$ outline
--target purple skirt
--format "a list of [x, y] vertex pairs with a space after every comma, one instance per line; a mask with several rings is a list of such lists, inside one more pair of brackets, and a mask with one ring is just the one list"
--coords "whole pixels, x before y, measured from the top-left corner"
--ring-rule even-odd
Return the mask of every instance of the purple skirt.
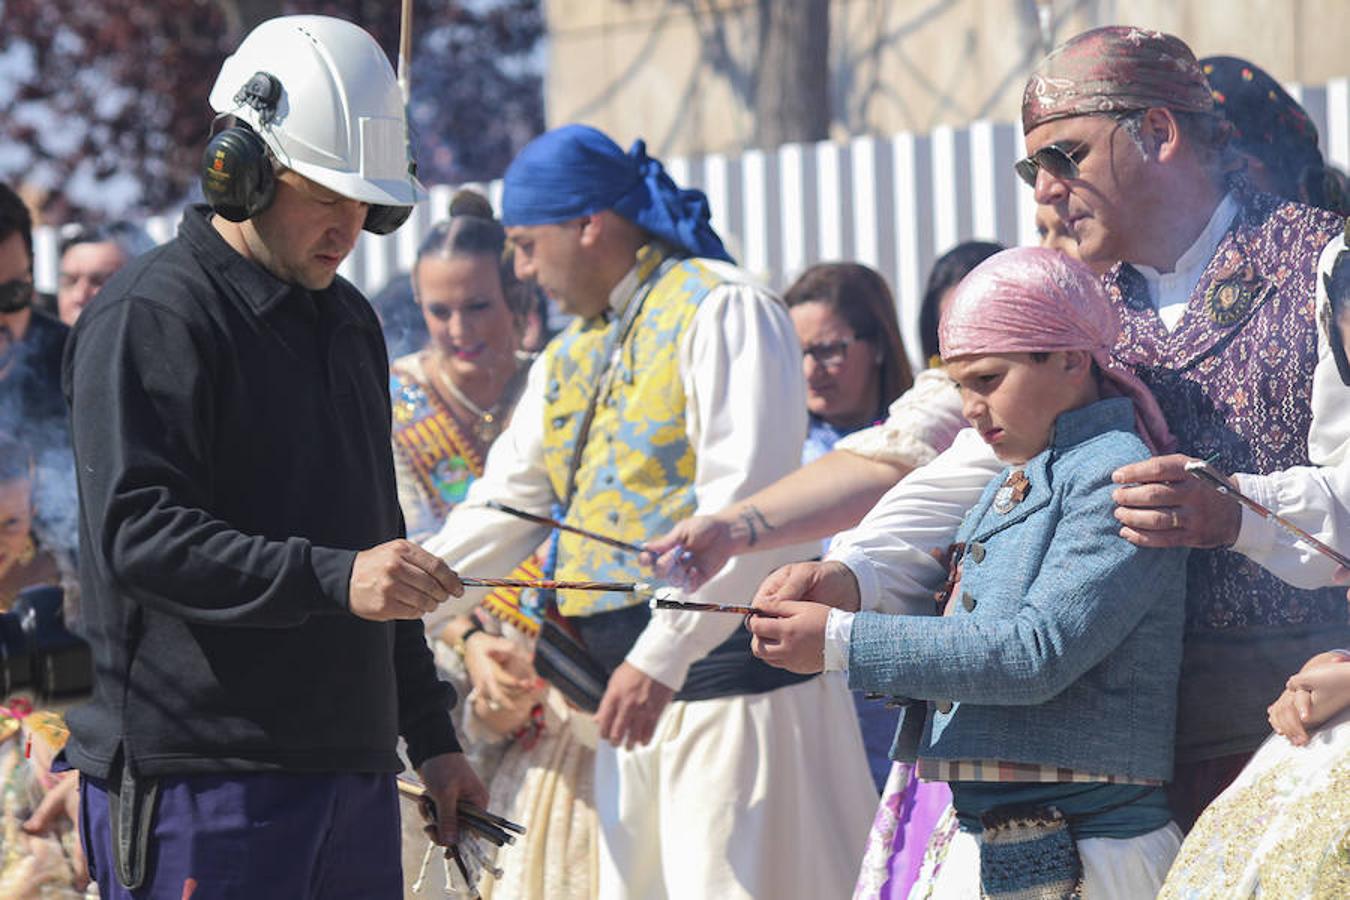
[[868, 840], [853, 900], [905, 900], [917, 879], [930, 837], [939, 819], [951, 803], [951, 792], [944, 782], [919, 782], [910, 764], [893, 763]]

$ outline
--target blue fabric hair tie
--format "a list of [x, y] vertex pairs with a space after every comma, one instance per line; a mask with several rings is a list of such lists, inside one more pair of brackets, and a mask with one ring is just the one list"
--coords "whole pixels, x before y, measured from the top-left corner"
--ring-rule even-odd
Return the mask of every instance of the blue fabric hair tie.
[[607, 136], [590, 126], [566, 125], [535, 138], [515, 158], [505, 174], [501, 221], [508, 227], [559, 223], [610, 209], [664, 241], [698, 257], [718, 259], [734, 263], [711, 224], [707, 198], [700, 190], [679, 188], [656, 159], [647, 156], [645, 141], [636, 140], [627, 155]]

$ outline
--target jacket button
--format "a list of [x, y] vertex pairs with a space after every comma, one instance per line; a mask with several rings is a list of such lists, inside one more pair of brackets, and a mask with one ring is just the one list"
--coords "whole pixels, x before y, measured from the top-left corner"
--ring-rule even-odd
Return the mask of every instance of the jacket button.
[[967, 551], [973, 559], [975, 563], [982, 563], [985, 557], [986, 552], [985, 547], [982, 543], [974, 542], [968, 546]]
[[953, 708], [953, 702], [949, 700], [941, 700], [936, 702], [936, 708], [939, 713], [944, 714], [949, 714]]
[[974, 610], [976, 606], [976, 599], [968, 592], [963, 592], [961, 600], [962, 607], [968, 612], [970, 612]]

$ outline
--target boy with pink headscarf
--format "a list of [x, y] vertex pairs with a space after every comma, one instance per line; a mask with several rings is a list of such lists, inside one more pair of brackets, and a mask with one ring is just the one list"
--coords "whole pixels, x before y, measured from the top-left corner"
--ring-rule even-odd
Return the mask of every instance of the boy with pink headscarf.
[[892, 755], [916, 760], [920, 778], [949, 782], [960, 832], [942, 848], [946, 861], [926, 860], [919, 886], [939, 898], [1062, 895], [1081, 887], [1092, 898], [1154, 897], [1181, 842], [1162, 787], [1171, 778], [1184, 604], [1185, 549], [1144, 549], [1120, 540], [1112, 513], [1113, 470], [1170, 448], [1173, 440], [1155, 400], [1139, 380], [1110, 357], [1120, 323], [1099, 282], [1086, 267], [1053, 251], [1022, 247], [994, 255], [964, 279], [940, 329], [942, 357], [961, 390], [965, 415], [1008, 468], [994, 479], [968, 514], [951, 549], [952, 569], [942, 617], [845, 612], [817, 603], [777, 600], [774, 575], [761, 586], [754, 605], [765, 614], [748, 620], [758, 657], [793, 671], [846, 670], [850, 687], [911, 698]]

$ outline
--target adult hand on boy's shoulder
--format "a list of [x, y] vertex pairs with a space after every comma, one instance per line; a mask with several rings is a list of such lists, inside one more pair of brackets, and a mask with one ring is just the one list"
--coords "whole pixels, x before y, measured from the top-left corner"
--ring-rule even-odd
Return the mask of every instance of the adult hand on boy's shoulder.
[[819, 603], [772, 600], [757, 596], [753, 606], [764, 614], [749, 617], [746, 624], [753, 636], [751, 645], [754, 655], [772, 665], [800, 674], [813, 674], [823, 671], [826, 623], [831, 607]]
[[1221, 495], [1185, 472], [1185, 465], [1193, 459], [1182, 454], [1169, 454], [1122, 466], [1113, 473], [1113, 481], [1121, 485], [1111, 495], [1117, 506], [1115, 516], [1121, 523], [1120, 535], [1130, 542], [1142, 547], [1184, 547], [1207, 548], [1230, 546], [1238, 539], [1241, 522], [1241, 508], [1232, 498]]
[[836, 561], [794, 563], [778, 568], [767, 576], [756, 592], [755, 605], [760, 606], [762, 602], [807, 601], [852, 612], [860, 609], [860, 592], [856, 578], [848, 567]]

